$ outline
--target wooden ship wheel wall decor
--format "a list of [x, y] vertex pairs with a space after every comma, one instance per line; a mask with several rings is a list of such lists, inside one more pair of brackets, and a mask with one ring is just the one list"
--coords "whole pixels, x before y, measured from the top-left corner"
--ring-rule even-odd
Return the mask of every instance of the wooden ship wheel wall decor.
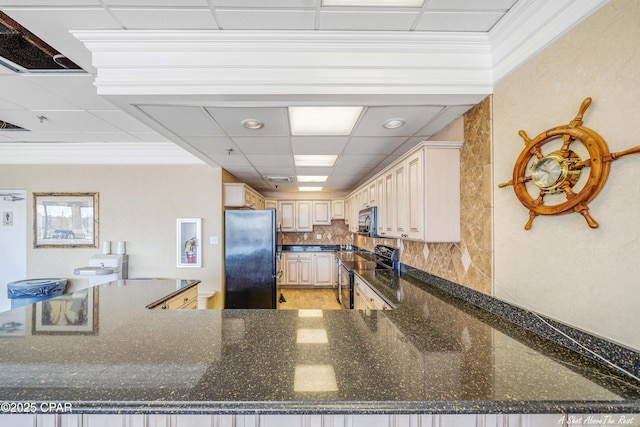
[[[640, 146], [616, 153], [610, 153], [607, 144], [597, 132], [582, 125], [584, 114], [593, 101], [587, 97], [582, 103], [576, 117], [567, 125], [558, 126], [543, 132], [533, 139], [529, 138], [523, 129], [518, 132], [524, 141], [525, 147], [516, 161], [512, 179], [508, 182], [499, 185], [500, 189], [512, 185], [517, 198], [529, 211], [529, 219], [524, 228], [530, 231], [534, 219], [539, 215], [559, 215], [575, 212], [582, 214], [590, 228], [596, 228], [600, 225], [591, 216], [587, 205], [596, 197], [603, 187], [608, 177], [611, 162], [629, 154], [640, 153]], [[561, 147], [545, 155], [542, 150], [543, 146], [553, 141]], [[578, 148], [571, 149], [572, 142], [582, 143], [585, 159], [581, 158]]]

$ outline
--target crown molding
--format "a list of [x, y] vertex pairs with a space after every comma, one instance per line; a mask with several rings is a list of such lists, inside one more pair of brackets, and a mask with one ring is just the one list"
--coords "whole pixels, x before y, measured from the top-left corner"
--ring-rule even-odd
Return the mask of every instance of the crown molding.
[[369, 32], [250, 31], [105, 31], [76, 31], [72, 33], [92, 52], [93, 64], [99, 71], [95, 81], [99, 95], [151, 95], [352, 94], [491, 94], [491, 51], [486, 34], [474, 33]]
[[610, 0], [520, 0], [489, 33], [489, 41], [491, 48], [493, 79], [494, 84], [526, 62], [607, 3]]

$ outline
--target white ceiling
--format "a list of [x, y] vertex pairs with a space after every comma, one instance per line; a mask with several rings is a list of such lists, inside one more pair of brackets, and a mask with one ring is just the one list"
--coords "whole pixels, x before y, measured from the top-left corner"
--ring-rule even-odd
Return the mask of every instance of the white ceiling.
[[[348, 191], [418, 143], [432, 136], [491, 92], [494, 83], [601, 6], [608, 0], [425, 0], [420, 7], [327, 7], [319, 0], [0, 0], [0, 9], [83, 68], [88, 73], [16, 73], [0, 66], [0, 119], [21, 126], [29, 131], [0, 131], [0, 163], [206, 163], [223, 167], [258, 190], [274, 191], [264, 176], [329, 175], [325, 191]], [[350, 136], [290, 136], [287, 111], [289, 105], [361, 105], [365, 108]], [[339, 154], [334, 168], [295, 168], [293, 154]], [[262, 129], [250, 131], [239, 125], [247, 117], [266, 122]], [[381, 127], [384, 120], [397, 117], [407, 120], [405, 126], [392, 130]], [[279, 185], [278, 192], [293, 189], [297, 184]]]

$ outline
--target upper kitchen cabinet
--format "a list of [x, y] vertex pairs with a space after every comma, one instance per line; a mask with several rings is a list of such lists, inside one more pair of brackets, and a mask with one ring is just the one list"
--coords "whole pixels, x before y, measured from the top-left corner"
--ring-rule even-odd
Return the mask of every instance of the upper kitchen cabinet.
[[278, 215], [283, 233], [284, 232], [302, 232], [313, 231], [313, 208], [313, 201], [278, 201]]
[[277, 200], [275, 199], [265, 199], [265, 209], [276, 209], [277, 211]]
[[351, 197], [367, 194], [371, 202], [371, 190], [375, 191], [375, 203], [378, 207], [378, 215], [377, 234], [381, 237], [388, 237], [431, 242], [456, 242], [460, 240], [460, 151], [461, 143], [451, 142], [429, 142], [421, 143], [371, 181], [355, 191]]
[[224, 183], [224, 206], [232, 208], [265, 209], [265, 201], [264, 197], [247, 185], [243, 183]]
[[313, 225], [331, 225], [331, 218], [332, 220], [331, 211], [331, 200], [320, 200], [312, 202], [313, 212]]
[[345, 200], [341, 199], [337, 200], [332, 200], [331, 203], [331, 219], [342, 220], [346, 219], [345, 218]]

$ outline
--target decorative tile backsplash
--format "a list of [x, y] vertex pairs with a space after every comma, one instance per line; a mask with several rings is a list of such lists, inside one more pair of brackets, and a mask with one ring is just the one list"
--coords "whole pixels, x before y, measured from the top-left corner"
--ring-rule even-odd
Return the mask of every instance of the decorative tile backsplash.
[[315, 225], [312, 232], [288, 232], [284, 233], [284, 239], [283, 244], [292, 245], [333, 244], [331, 245], [348, 244], [354, 244], [350, 233], [344, 220], [333, 220], [331, 225]]

